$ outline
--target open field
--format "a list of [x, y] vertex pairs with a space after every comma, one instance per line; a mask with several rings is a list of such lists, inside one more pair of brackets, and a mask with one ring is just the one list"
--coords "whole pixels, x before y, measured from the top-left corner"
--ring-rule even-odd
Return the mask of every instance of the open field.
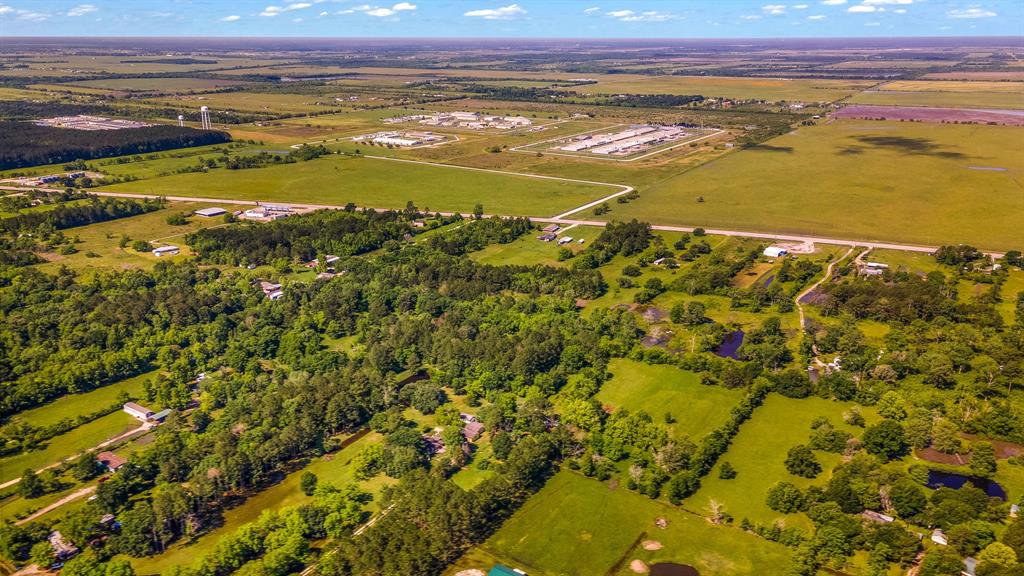
[[[303, 472], [308, 471], [314, 473], [319, 481], [341, 486], [356, 482], [362, 490], [377, 496], [383, 487], [395, 481], [381, 475], [367, 481], [359, 482], [355, 480], [351, 460], [365, 447], [383, 442], [383, 437], [375, 433], [370, 433], [338, 452], [316, 459], [308, 465], [285, 476], [281, 481], [250, 497], [240, 505], [225, 511], [223, 524], [191, 541], [176, 544], [163, 554], [152, 557], [131, 559], [136, 572], [141, 576], [162, 574], [174, 566], [188, 566], [214, 548], [221, 537], [232, 534], [243, 525], [254, 521], [266, 510], [278, 510], [287, 507], [300, 505], [310, 500], [300, 489], [300, 479]], [[367, 510], [372, 513], [377, 511], [378, 503], [372, 499], [367, 506]]]
[[[739, 519], [746, 517], [752, 521], [770, 525], [777, 518], [784, 518], [788, 525], [810, 527], [810, 522], [800, 514], [780, 514], [771, 510], [765, 503], [765, 496], [769, 488], [777, 482], [786, 481], [803, 488], [813, 484], [820, 484], [828, 478], [828, 473], [841, 459], [841, 455], [815, 451], [824, 471], [814, 481], [789, 474], [784, 465], [787, 451], [795, 445], [807, 443], [811, 432], [810, 423], [819, 416], [826, 416], [833, 425], [859, 436], [863, 431], [843, 424], [842, 413], [855, 404], [836, 402], [815, 397], [800, 399], [789, 399], [773, 393], [742, 427], [729, 448], [709, 475], [702, 479], [702, 488], [683, 504], [689, 509], [699, 509], [713, 499], [722, 504], [725, 510]], [[736, 479], [726, 480], [718, 479], [718, 468], [727, 460], [738, 472]], [[878, 420], [871, 408], [860, 408], [869, 425]]]
[[1024, 83], [1017, 82], [936, 80], [922, 81], [900, 80], [884, 84], [878, 88], [857, 93], [850, 99], [851, 103], [867, 104], [975, 108], [997, 108], [1024, 109]]
[[185, 174], [108, 186], [102, 190], [172, 196], [185, 193], [202, 197], [305, 203], [342, 206], [349, 202], [376, 208], [403, 208], [410, 199], [422, 209], [471, 212], [477, 203], [482, 203], [487, 213], [534, 215], [554, 214], [615, 192], [617, 188], [588, 184], [540, 179], [489, 172], [389, 161], [373, 158], [342, 157], [333, 155], [306, 162], [256, 169]]
[[250, 84], [244, 81], [225, 79], [199, 78], [117, 78], [113, 79], [89, 80], [79, 82], [75, 82], [54, 86], [58, 89], [65, 86], [70, 87], [79, 87], [132, 92], [187, 92], [217, 89]]
[[705, 386], [700, 384], [699, 375], [668, 365], [650, 365], [626, 359], [614, 359], [609, 364], [609, 370], [614, 376], [603, 385], [596, 398], [603, 404], [612, 407], [646, 411], [656, 422], [662, 422], [665, 413], [670, 413], [677, 422], [669, 425], [675, 437], [688, 437], [696, 441], [728, 420], [729, 411], [742, 396], [742, 392], [718, 386]]
[[831, 115], [838, 118], [905, 120], [948, 123], [990, 123], [1019, 126], [1024, 124], [1024, 110], [980, 110], [965, 108], [943, 108], [931, 107], [859, 105], [855, 104], [846, 106]]
[[1005, 144], [1019, 138], [1019, 127], [977, 126], [861, 121], [840, 121], [825, 125], [804, 127], [753, 148], [733, 153], [641, 191], [640, 199], [612, 210], [614, 219], [639, 218], [656, 224], [700, 226], [928, 244], [971, 243], [984, 249], [1018, 249], [1019, 230], [1024, 229], [1024, 186], [1019, 179], [1024, 167], [1024, 157]]
[[236, 92], [214, 93], [199, 95], [166, 96], [145, 99], [141, 102], [166, 106], [176, 106], [186, 108], [198, 108], [204, 105], [214, 109], [273, 114], [295, 114], [324, 111], [333, 108], [341, 109], [342, 105], [329, 96], [321, 96], [297, 94], [246, 92]]
[[46, 55], [38, 57], [19, 60], [20, 63], [27, 64], [28, 68], [9, 69], [0, 71], [0, 76], [74, 76], [109, 74], [137, 74], [171, 72], [183, 72], [240, 67], [249, 67], [286, 62], [283, 60], [220, 56], [210, 57], [202, 56], [194, 59], [201, 61], [184, 64], [168, 62], [174, 58], [165, 59], [155, 56], [93, 55], [63, 55], [58, 58]]
[[[558, 262], [557, 257], [560, 248], [556, 242], [544, 242], [537, 239], [539, 231], [519, 238], [507, 244], [492, 244], [479, 251], [471, 253], [469, 257], [478, 262], [495, 265], [529, 265], [566, 266], [569, 262]], [[585, 249], [589, 243], [600, 234], [601, 228], [589, 226], [577, 226], [565, 232], [561, 236], [571, 236], [575, 241], [564, 246], [577, 253]], [[580, 245], [578, 239], [584, 239], [585, 243]]]
[[143, 381], [156, 376], [156, 371], [145, 373], [113, 383], [105, 385], [90, 391], [77, 394], [69, 394], [40, 407], [18, 413], [14, 418], [37, 427], [44, 427], [55, 424], [66, 418], [75, 418], [80, 415], [90, 413], [113, 404], [118, 400], [118, 396], [125, 393], [135, 400], [143, 396]]
[[82, 241], [75, 245], [79, 252], [71, 255], [47, 254], [49, 262], [41, 266], [44, 270], [53, 271], [62, 266], [85, 270], [101, 267], [125, 269], [130, 268], [151, 268], [157, 261], [157, 257], [150, 253], [135, 252], [130, 245], [122, 249], [119, 245], [121, 237], [125, 235], [134, 240], [158, 240], [164, 244], [172, 244], [181, 247], [181, 255], [161, 258], [181, 259], [191, 252], [184, 242], [184, 235], [199, 229], [224, 224], [223, 217], [209, 218], [189, 215], [187, 224], [178, 226], [171, 225], [166, 222], [168, 216], [178, 213], [190, 214], [197, 209], [214, 206], [208, 203], [170, 202], [167, 208], [145, 214], [70, 229], [65, 232], [73, 238], [77, 236]]
[[[650, 562], [669, 561], [693, 565], [703, 574], [722, 576], [748, 574], [771, 575], [784, 573], [789, 555], [787, 548], [733, 528], [712, 525], [703, 518], [685, 513], [676, 508], [629, 491], [622, 487], [611, 489], [604, 483], [569, 472], [561, 472], [555, 476], [489, 539], [484, 544], [468, 553], [446, 573], [453, 574], [459, 569], [476, 568], [488, 569], [496, 561], [524, 570], [532, 576], [595, 576], [631, 573], [626, 567], [631, 559], [640, 558]], [[646, 551], [636, 545], [643, 539], [656, 540], [664, 546], [660, 551]], [[658, 529], [653, 522], [659, 516], [669, 521], [666, 529]]]
[[27, 468], [39, 469], [86, 450], [108, 439], [138, 426], [139, 422], [124, 412], [118, 411], [80, 426], [47, 441], [44, 448], [14, 455], [0, 459], [0, 482], [4, 482], [20, 477]]

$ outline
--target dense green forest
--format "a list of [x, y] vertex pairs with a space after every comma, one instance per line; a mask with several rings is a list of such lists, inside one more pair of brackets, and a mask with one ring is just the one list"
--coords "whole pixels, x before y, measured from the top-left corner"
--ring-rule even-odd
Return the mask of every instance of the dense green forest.
[[[309, 482], [310, 502], [269, 513], [220, 539], [212, 551], [169, 573], [184, 576], [250, 574], [285, 576], [318, 559], [313, 541], [329, 542], [317, 568], [326, 576], [439, 574], [471, 546], [482, 542], [560, 467], [603, 480], [622, 476], [624, 488], [683, 507], [725, 455], [737, 434], [771, 394], [852, 401], [877, 411], [881, 419], [868, 426], [856, 408], [845, 415], [856, 436], [825, 420], [814, 422], [806, 444], [791, 448], [784, 464], [797, 477], [816, 478], [825, 473], [813, 450], [846, 455], [827, 478], [804, 490], [784, 481], [768, 490], [767, 505], [780, 512], [803, 511], [814, 525], [809, 529], [714, 518], [794, 549], [793, 575], [842, 566], [855, 551], [866, 551], [879, 575], [894, 564], [909, 566], [921, 549], [916, 527], [942, 527], [958, 545], [926, 554], [920, 574], [937, 576], [963, 556], [978, 553], [985, 576], [1015, 575], [996, 552], [1024, 549], [1024, 523], [1003, 526], [1009, 504], [974, 488], [926, 490], [927, 466], [895, 466], [911, 449], [929, 446], [952, 453], [972, 453], [971, 472], [988, 478], [998, 469], [990, 440], [1023, 441], [1019, 393], [1012, 388], [1024, 372], [1024, 298], [1011, 324], [995, 312], [992, 294], [961, 303], [950, 286], [965, 276], [1001, 285], [1007, 268], [983, 271], [978, 263], [924, 277], [892, 272], [866, 279], [844, 266], [819, 295], [825, 321], [810, 320], [795, 352], [778, 317], [821, 268], [796, 261], [783, 272], [787, 288], [734, 289], [727, 281], [756, 258], [760, 249], [715, 252], [695, 233], [669, 246], [643, 222], [612, 223], [565, 267], [480, 265], [465, 255], [492, 243], [507, 243], [534, 230], [527, 219], [456, 219], [419, 214], [412, 205], [407, 211], [322, 211], [261, 225], [237, 224], [201, 231], [187, 238], [200, 260], [158, 264], [150, 271], [43, 274], [30, 266], [0, 275], [3, 355], [1, 359], [5, 450], [32, 450], [29, 440], [48, 434], [16, 419], [17, 412], [48, 399], [151, 368], [160, 370], [145, 386], [146, 401], [179, 410], [123, 468], [99, 486], [95, 499], [68, 513], [60, 528], [73, 542], [96, 544], [64, 567], [71, 576], [123, 568], [119, 556], [144, 557], [217, 526], [226, 507], [268, 486], [296, 464], [338, 449], [340, 437], [369, 429], [383, 436], [383, 445], [359, 454], [359, 477], [387, 476], [399, 480], [381, 496], [382, 519], [353, 539], [368, 496], [355, 487]], [[616, 357], [697, 372], [702, 383], [742, 393], [721, 424], [701, 439], [673, 438], [662, 416], [629, 409], [606, 411], [597, 398]], [[706, 343], [683, 352], [642, 344], [643, 326], [627, 307], [578, 309], [578, 300], [598, 298], [609, 290], [599, 269], [620, 254], [646, 266], [658, 257], [696, 260], [672, 282], [646, 281], [638, 300], [673, 291], [684, 298], [671, 312], [672, 321], [695, 329]], [[492, 475], [468, 491], [447, 480], [470, 456], [459, 449], [432, 459], [420, 428], [406, 416], [410, 408], [448, 423], [443, 441], [454, 448], [463, 445], [458, 411], [447, 394], [465, 396], [493, 440]], [[735, 309], [766, 312], [733, 359], [707, 353], [725, 331], [691, 296], [728, 295]], [[0, 527], [0, 554], [20, 561], [49, 562], [43, 524]], [[284, 282], [282, 299], [269, 301], [241, 262], [271, 263]], [[290, 267], [327, 254], [339, 255], [334, 277], [288, 280]], [[842, 354], [843, 369], [812, 380], [806, 371], [813, 352]], [[883, 349], [872, 347], [854, 319], [871, 318], [892, 326]], [[425, 218], [439, 228], [427, 242], [413, 242], [414, 222]], [[883, 526], [860, 521], [864, 510], [883, 510], [899, 519]], [[18, 490], [45, 493], [48, 484], [27, 472]], [[89, 455], [73, 466], [84, 479], [98, 474]], [[118, 516], [118, 530], [95, 524], [104, 512]], [[327, 345], [344, 337], [359, 344], [346, 351]], [[632, 263], [621, 271], [628, 281], [642, 274]], [[958, 432], [972, 432], [986, 439], [965, 443]]]
[[86, 131], [35, 125], [30, 122], [0, 121], [0, 169], [6, 169], [38, 165], [64, 163], [82, 159], [90, 159], [122, 155], [141, 154], [172, 149], [223, 143], [232, 140], [227, 133], [216, 131], [205, 131], [174, 126], [153, 126], [141, 128], [114, 130]]

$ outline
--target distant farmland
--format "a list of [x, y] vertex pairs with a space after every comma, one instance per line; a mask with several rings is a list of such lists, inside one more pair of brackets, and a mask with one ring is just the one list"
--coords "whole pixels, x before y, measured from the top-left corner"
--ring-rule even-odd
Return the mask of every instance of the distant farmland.
[[850, 105], [837, 111], [832, 115], [838, 118], [870, 119], [909, 120], [928, 122], [971, 123], [979, 123], [983, 124], [992, 123], [1019, 126], [1024, 125], [1024, 111], [1006, 110], [985, 110], [962, 108], [945, 108], [898, 106]]
[[641, 198], [625, 206], [615, 205], [606, 218], [625, 219], [636, 217], [659, 224], [717, 227], [742, 230], [808, 234], [844, 238], [930, 244], [965, 242], [991, 249], [1020, 248], [1024, 226], [1024, 186], [1021, 182], [1024, 159], [1012, 143], [1020, 140], [1020, 127], [953, 125], [845, 120], [826, 125], [803, 128], [750, 149], [736, 152], [641, 191]]

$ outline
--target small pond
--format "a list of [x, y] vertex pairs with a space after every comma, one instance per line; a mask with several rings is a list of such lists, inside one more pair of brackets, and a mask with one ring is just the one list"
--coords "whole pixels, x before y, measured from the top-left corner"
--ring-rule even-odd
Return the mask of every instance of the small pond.
[[736, 330], [726, 335], [721, 345], [714, 350], [715, 354], [721, 357], [725, 357], [738, 359], [738, 350], [743, 341], [745, 334], [742, 330]]
[[969, 483], [985, 491], [988, 496], [993, 497], [997, 497], [1005, 501], [1007, 499], [1007, 495], [1003, 487], [993, 480], [934, 470], [929, 470], [927, 486], [933, 489], [937, 489], [943, 487], [958, 489]]
[[699, 576], [699, 572], [694, 567], [687, 565], [672, 563], [658, 563], [650, 565], [650, 576]]

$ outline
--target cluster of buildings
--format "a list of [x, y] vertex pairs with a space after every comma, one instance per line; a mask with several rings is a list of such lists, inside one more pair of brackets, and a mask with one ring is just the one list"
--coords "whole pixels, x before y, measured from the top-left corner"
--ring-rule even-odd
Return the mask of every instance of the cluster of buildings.
[[445, 141], [445, 137], [428, 131], [413, 131], [405, 132], [389, 131], [352, 137], [353, 142], [370, 142], [378, 145], [387, 146], [410, 147], [441, 142]]
[[859, 274], [866, 276], [880, 276], [884, 274], [885, 270], [889, 268], [889, 265], [883, 263], [873, 262], [864, 262], [858, 269]]
[[529, 127], [533, 124], [531, 119], [521, 116], [507, 116], [487, 115], [476, 112], [456, 111], [454, 112], [437, 112], [430, 114], [409, 115], [384, 119], [383, 122], [391, 124], [413, 122], [429, 126], [454, 127], [474, 129], [485, 129], [489, 128], [506, 130]]
[[262, 204], [253, 209], [248, 209], [239, 214], [239, 218], [248, 220], [263, 221], [263, 222], [275, 220], [286, 217], [292, 214], [293, 210], [290, 206], [267, 204]]
[[35, 187], [58, 183], [66, 179], [73, 180], [87, 176], [86, 172], [82, 171], [70, 172], [37, 176], [32, 176], [12, 178], [0, 180], [0, 182], [17, 184], [18, 185]]
[[600, 155], [625, 156], [646, 150], [657, 145], [678, 140], [689, 135], [682, 127], [673, 126], [636, 125], [618, 132], [592, 135], [585, 134], [574, 137], [568, 144], [564, 142], [555, 149], [568, 152], [583, 152]]
[[118, 119], [111, 119], [103, 117], [84, 115], [78, 115], [74, 116], [63, 116], [45, 119], [39, 119], [34, 122], [36, 125], [71, 129], [92, 131], [105, 130], [114, 130], [140, 128], [152, 126], [152, 124], [137, 121]]

